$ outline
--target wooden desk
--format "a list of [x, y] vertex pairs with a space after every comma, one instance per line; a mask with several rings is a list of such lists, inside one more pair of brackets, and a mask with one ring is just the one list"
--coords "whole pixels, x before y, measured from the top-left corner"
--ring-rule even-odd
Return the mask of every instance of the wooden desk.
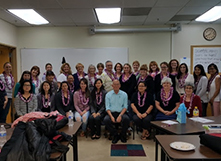
[[[162, 132], [166, 134], [184, 135], [202, 134], [206, 132], [203, 131], [205, 131], [202, 126], [204, 123], [197, 122], [193, 121], [188, 118], [187, 119], [186, 124], [180, 124], [180, 123], [172, 125], [169, 126], [169, 125], [162, 123], [162, 121], [151, 121], [151, 126], [157, 130], [157, 131]], [[208, 117], [204, 117], [204, 118], [212, 120], [214, 120], [215, 121], [207, 124], [220, 124], [221, 122], [221, 116], [216, 116], [218, 117], [212, 116]]]
[[[168, 160], [178, 161], [182, 161], [186, 160], [191, 161], [206, 160], [220, 161], [221, 159], [221, 154], [218, 153], [214, 151], [207, 147], [200, 144], [200, 139], [198, 135], [156, 135], [156, 154], [158, 150], [158, 144], [159, 144], [162, 150], [161, 153], [165, 153], [161, 155], [161, 161], [164, 161], [165, 159], [165, 155]], [[193, 151], [190, 151], [186, 152], [180, 151], [173, 149], [170, 147], [170, 143], [174, 142], [175, 141], [180, 141], [187, 142], [192, 144], [197, 148]], [[156, 156], [155, 161], [158, 161], [158, 159]]]

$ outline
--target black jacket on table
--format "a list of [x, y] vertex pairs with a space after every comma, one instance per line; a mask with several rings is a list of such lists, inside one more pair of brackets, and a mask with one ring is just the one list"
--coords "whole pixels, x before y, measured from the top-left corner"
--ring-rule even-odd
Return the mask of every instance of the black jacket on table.
[[133, 73], [130, 78], [126, 81], [124, 82], [122, 81], [122, 77], [123, 75], [120, 76], [119, 80], [121, 85], [120, 89], [125, 92], [127, 93], [129, 101], [130, 99], [131, 101], [131, 98], [135, 90], [136, 84], [136, 77]]
[[106, 91], [104, 90], [100, 91], [102, 92], [102, 101], [100, 105], [97, 104], [97, 100], [95, 99], [90, 98], [92, 99], [90, 99], [91, 101], [90, 106], [91, 114], [96, 113], [101, 113], [99, 114], [104, 115], [105, 111], [105, 101]]
[[[159, 94], [157, 93], [160, 92], [162, 87], [161, 82], [161, 78], [160, 73], [156, 75], [154, 83], [155, 85], [154, 90], [155, 88], [155, 95]], [[170, 74], [169, 75], [169, 79], [170, 77], [173, 84], [172, 86], [174, 89], [175, 91], [175, 86], [176, 88], [175, 83], [175, 76], [174, 76]]]
[[[69, 94], [70, 92], [70, 98], [69, 103], [66, 107], [63, 103], [62, 100], [62, 95], [60, 90], [57, 94], [56, 92], [55, 99], [55, 109], [59, 111], [59, 113], [60, 113], [65, 116], [66, 116], [66, 112], [68, 112], [70, 110], [74, 111], [73, 95], [70, 91]], [[64, 97], [65, 104], [66, 102], [67, 104], [67, 101], [68, 99]]]

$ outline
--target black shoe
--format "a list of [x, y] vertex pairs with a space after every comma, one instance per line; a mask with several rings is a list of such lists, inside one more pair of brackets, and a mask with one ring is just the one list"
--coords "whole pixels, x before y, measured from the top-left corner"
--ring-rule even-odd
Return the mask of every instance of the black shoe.
[[116, 134], [113, 138], [112, 143], [115, 144], [119, 141], [119, 136], [117, 135]]
[[126, 143], [127, 141], [126, 136], [121, 135], [120, 139], [122, 143]]

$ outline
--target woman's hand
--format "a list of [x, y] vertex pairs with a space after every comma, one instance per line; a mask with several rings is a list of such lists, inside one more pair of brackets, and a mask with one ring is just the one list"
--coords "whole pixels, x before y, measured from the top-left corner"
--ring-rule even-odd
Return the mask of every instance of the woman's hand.
[[137, 114], [138, 118], [142, 119], [143, 118], [141, 113], [138, 112]]

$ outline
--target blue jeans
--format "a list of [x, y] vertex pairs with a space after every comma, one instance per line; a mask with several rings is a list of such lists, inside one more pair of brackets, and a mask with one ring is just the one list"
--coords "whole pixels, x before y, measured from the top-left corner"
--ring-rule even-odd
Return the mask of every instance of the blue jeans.
[[88, 120], [89, 114], [90, 116], [90, 112], [88, 111], [83, 115], [82, 116], [76, 111], [74, 115], [75, 116], [75, 120], [78, 122], [82, 122], [82, 129], [85, 133], [86, 129]]

